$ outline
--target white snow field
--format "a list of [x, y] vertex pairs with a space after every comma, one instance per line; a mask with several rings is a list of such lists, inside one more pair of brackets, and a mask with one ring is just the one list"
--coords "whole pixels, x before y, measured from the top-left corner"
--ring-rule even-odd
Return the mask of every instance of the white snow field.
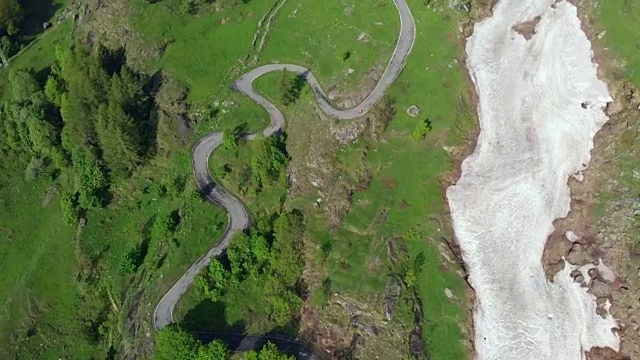
[[[596, 314], [595, 298], [573, 281], [569, 274], [575, 267], [568, 264], [550, 283], [546, 280], [541, 261], [545, 242], [554, 229], [552, 222], [567, 215], [570, 209], [569, 176], [578, 176], [589, 162], [594, 135], [608, 119], [602, 110], [611, 99], [606, 84], [597, 78], [597, 65], [593, 63], [590, 42], [582, 30], [576, 8], [565, 0], [501, 0], [494, 9], [492, 16], [477, 24], [467, 44], [468, 67], [479, 96], [478, 108], [481, 130], [475, 152], [463, 162], [461, 179], [447, 191], [455, 231], [470, 275], [469, 280], [477, 295], [474, 315], [476, 359], [584, 360], [586, 351], [595, 346], [610, 347], [618, 351], [619, 339], [612, 330], [617, 324], [610, 315], [604, 319]], [[540, 21], [531, 40], [513, 30], [514, 26], [539, 17]]]

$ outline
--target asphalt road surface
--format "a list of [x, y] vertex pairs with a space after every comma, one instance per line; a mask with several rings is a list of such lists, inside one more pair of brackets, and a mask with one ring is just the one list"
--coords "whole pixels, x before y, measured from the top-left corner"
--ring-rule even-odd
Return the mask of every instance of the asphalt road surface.
[[[414, 20], [405, 0], [394, 0], [400, 17], [400, 32], [393, 55], [386, 69], [374, 89], [362, 103], [351, 109], [339, 109], [331, 104], [311, 71], [304, 67], [290, 64], [271, 64], [258, 67], [245, 74], [234, 83], [234, 88], [252, 99], [267, 110], [272, 123], [262, 132], [266, 137], [275, 134], [284, 128], [285, 120], [283, 115], [276, 106], [255, 91], [252, 84], [255, 79], [269, 72], [287, 70], [304, 77], [311, 88], [321, 109], [330, 117], [340, 120], [354, 119], [367, 113], [382, 97], [401, 72], [415, 40], [415, 25]], [[227, 212], [229, 218], [228, 227], [218, 243], [194, 263], [161, 299], [154, 312], [154, 327], [158, 330], [173, 322], [173, 310], [175, 305], [193, 282], [196, 275], [209, 264], [212, 258], [221, 254], [227, 247], [235, 231], [247, 229], [250, 225], [250, 217], [244, 205], [215, 182], [208, 170], [208, 160], [210, 155], [222, 142], [222, 133], [210, 133], [199, 140], [192, 150], [192, 160], [195, 179], [202, 193], [210, 203], [220, 206]], [[250, 141], [255, 138], [255, 134], [249, 134], [244, 137]]]

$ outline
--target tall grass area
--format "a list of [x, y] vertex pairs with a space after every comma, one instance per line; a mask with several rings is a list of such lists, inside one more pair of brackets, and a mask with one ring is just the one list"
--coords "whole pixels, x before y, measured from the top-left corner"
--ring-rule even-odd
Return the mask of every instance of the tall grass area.
[[58, 196], [53, 190], [47, 204], [43, 201], [52, 181], [47, 177], [32, 181], [25, 181], [24, 169], [27, 162], [24, 158], [2, 159], [0, 166], [0, 243], [0, 266], [3, 272], [0, 282], [0, 301], [3, 305], [0, 321], [0, 357], [9, 358], [18, 353], [22, 358], [46, 359], [66, 355], [88, 358], [93, 355], [90, 344], [81, 340], [82, 331], [74, 310], [78, 305], [78, 289], [75, 283], [76, 270], [75, 253], [75, 230], [62, 224]]
[[636, 1], [626, 0], [609, 0], [600, 2], [599, 1], [596, 9], [596, 18], [598, 25], [607, 32], [602, 39], [610, 48], [616, 56], [624, 62], [624, 68], [627, 78], [633, 83], [636, 88], [640, 88], [640, 31], [640, 3]]

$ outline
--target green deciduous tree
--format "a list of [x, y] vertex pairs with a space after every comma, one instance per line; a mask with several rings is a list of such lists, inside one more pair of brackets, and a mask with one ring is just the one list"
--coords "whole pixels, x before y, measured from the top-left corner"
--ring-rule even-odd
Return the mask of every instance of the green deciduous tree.
[[304, 78], [288, 71], [284, 68], [278, 81], [278, 91], [282, 101], [285, 106], [289, 106], [297, 101], [301, 94], [304, 83]]
[[57, 117], [50, 113], [51, 108], [40, 86], [33, 75], [25, 70], [13, 70], [9, 75], [11, 87], [12, 99], [4, 105], [6, 119], [12, 121], [14, 125], [4, 126], [7, 133], [7, 142], [15, 148], [20, 147], [37, 153], [49, 151], [59, 143], [60, 126], [55, 121]]
[[49, 101], [57, 107], [61, 107], [62, 103], [62, 98], [64, 94], [64, 86], [62, 81], [57, 74], [51, 74], [48, 78], [45, 84], [44, 91], [45, 95]]
[[154, 224], [152, 231], [154, 237], [159, 238], [165, 238], [171, 235], [175, 231], [178, 224], [178, 220], [174, 214], [174, 213], [165, 212], [157, 215]]
[[189, 333], [172, 324], [159, 331], [156, 340], [154, 354], [154, 360], [193, 360], [198, 352], [200, 345]]
[[428, 119], [424, 119], [418, 123], [416, 127], [412, 133], [412, 138], [416, 141], [420, 141], [425, 139], [427, 134], [432, 130], [432, 125], [430, 120]]
[[105, 204], [106, 200], [106, 195], [109, 184], [108, 178], [104, 170], [94, 155], [85, 151], [79, 151], [73, 154], [73, 164], [79, 174], [79, 183], [80, 205], [86, 209], [99, 207]]
[[261, 350], [257, 352], [253, 350], [246, 353], [243, 355], [244, 360], [295, 360], [295, 357], [286, 355], [278, 350], [276, 346], [272, 342], [267, 342]]
[[289, 159], [286, 149], [284, 134], [279, 136], [271, 136], [261, 140], [255, 141], [252, 156], [251, 169], [252, 191], [259, 193], [263, 187], [274, 182], [284, 175]]
[[223, 133], [223, 147], [226, 149], [233, 150], [237, 148], [238, 146], [238, 142], [240, 135], [240, 128], [237, 127], [233, 128], [229, 128], [225, 129]]
[[228, 347], [224, 343], [219, 340], [215, 340], [210, 343], [199, 348], [195, 357], [194, 360], [225, 360], [229, 359], [229, 351]]
[[154, 357], [155, 360], [229, 360], [229, 351], [227, 346], [219, 340], [215, 340], [205, 346], [198, 341], [193, 336], [174, 324], [172, 324], [159, 331], [155, 344]]

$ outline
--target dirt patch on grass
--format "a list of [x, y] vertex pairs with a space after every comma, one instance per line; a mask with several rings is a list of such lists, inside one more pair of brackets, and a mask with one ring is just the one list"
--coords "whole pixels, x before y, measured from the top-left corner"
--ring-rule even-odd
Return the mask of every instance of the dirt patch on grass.
[[52, 184], [45, 192], [43, 196], [42, 202], [42, 206], [45, 207], [49, 204], [54, 197], [58, 194], [60, 189], [60, 185], [58, 184]]

